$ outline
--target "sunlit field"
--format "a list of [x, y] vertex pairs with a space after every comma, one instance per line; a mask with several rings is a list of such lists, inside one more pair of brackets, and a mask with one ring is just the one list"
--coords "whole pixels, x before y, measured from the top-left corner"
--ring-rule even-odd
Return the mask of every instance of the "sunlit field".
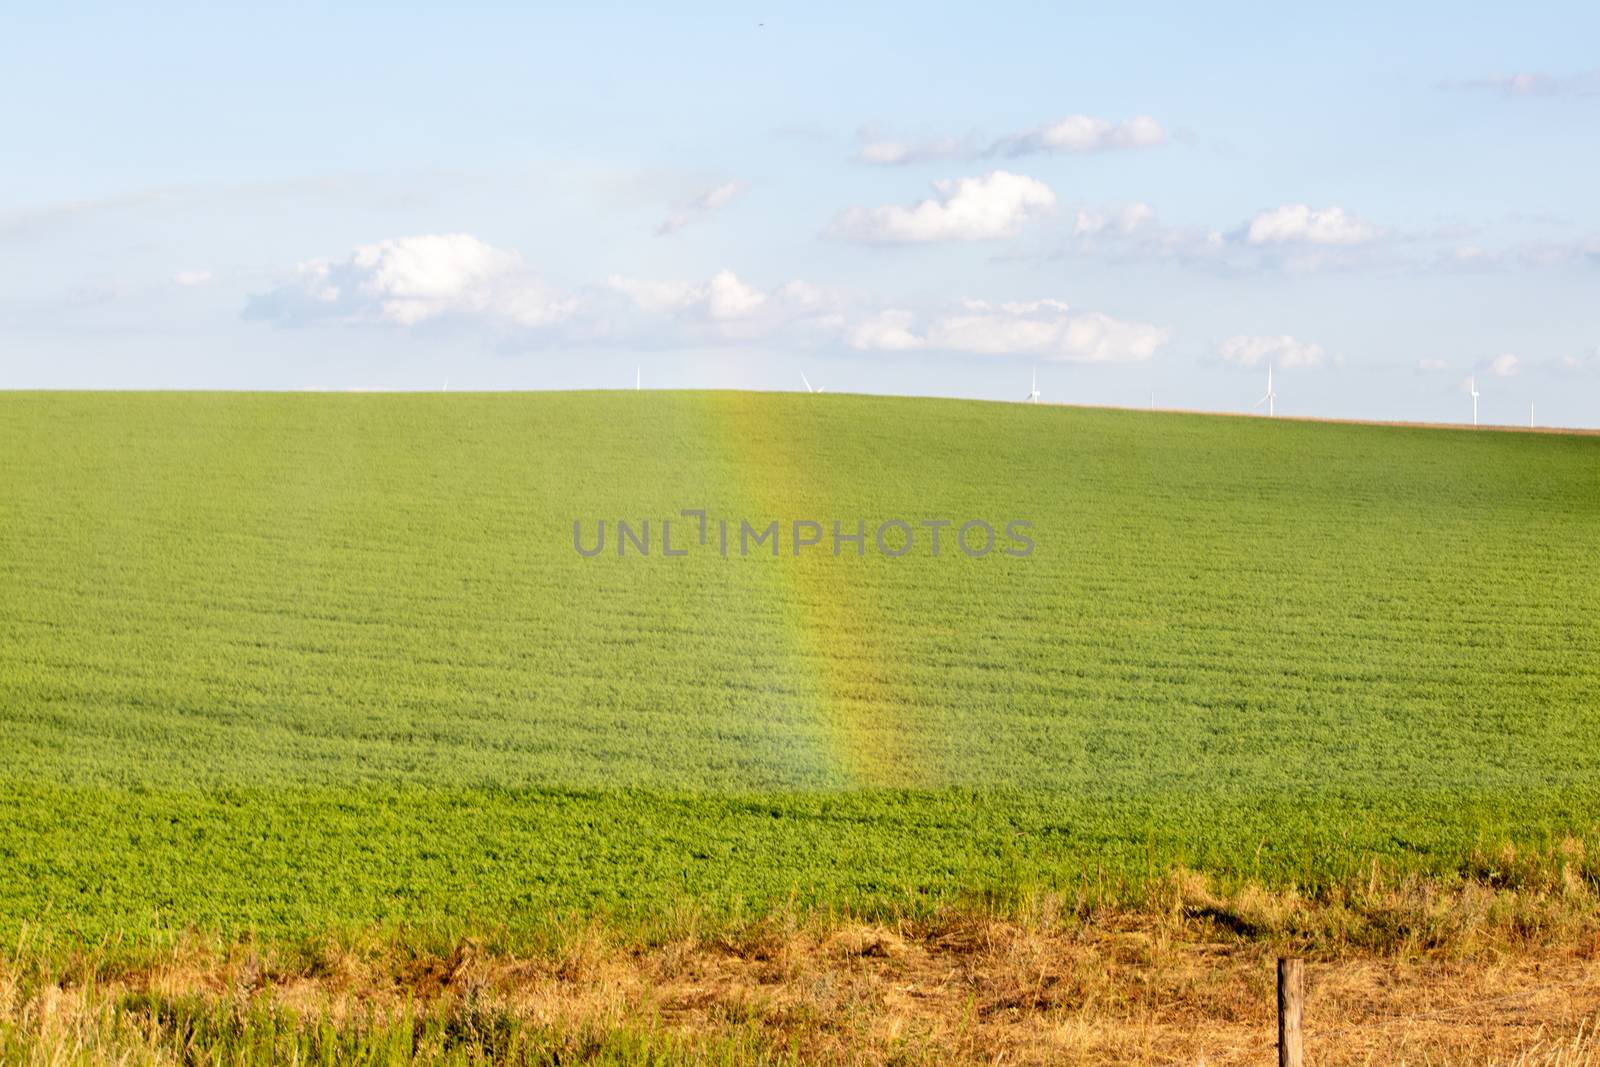
[[[1132, 899], [1180, 865], [1218, 880], [1308, 891], [1348, 881], [1372, 863], [1435, 876], [1475, 875], [1504, 843], [1537, 850], [1597, 833], [1600, 799], [1600, 439], [854, 396], [625, 392], [515, 395], [4, 394], [0, 420], [0, 921], [93, 939], [176, 927], [270, 940], [378, 926], [525, 933], [575, 915], [639, 927], [689, 907], [712, 916], [759, 915], [776, 906], [912, 916], [954, 901], [1013, 901], [1035, 891]], [[738, 551], [739, 522], [778, 523], [778, 547]], [[997, 531], [993, 551], [969, 556], [954, 538], [973, 519]], [[616, 550], [616, 520], [650, 528], [650, 554]], [[873, 536], [890, 519], [912, 529], [911, 550], [891, 557]], [[821, 543], [793, 552], [795, 521], [817, 522]], [[832, 522], [866, 539], [834, 552]], [[947, 520], [937, 557], [925, 522]], [[735, 527], [727, 556], [719, 548], [718, 519]], [[663, 556], [662, 519], [683, 556]]]

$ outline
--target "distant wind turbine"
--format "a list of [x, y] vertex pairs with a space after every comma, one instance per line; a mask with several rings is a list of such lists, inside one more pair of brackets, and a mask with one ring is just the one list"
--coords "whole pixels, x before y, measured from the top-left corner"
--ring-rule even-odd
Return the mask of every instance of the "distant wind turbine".
[[1478, 402], [1480, 394], [1475, 385], [1475, 376], [1469, 376], [1469, 390], [1473, 403], [1473, 425], [1478, 427]]
[[1529, 424], [1530, 428], [1535, 428], [1535, 402], [1530, 399], [1530, 419]]
[[1275, 417], [1275, 406], [1276, 394], [1273, 385], [1273, 367], [1269, 363], [1269, 370], [1267, 390], [1264, 396], [1257, 401], [1254, 407], [1259, 408], [1264, 402], [1268, 407], [1268, 417]]
[[642, 373], [642, 367], [636, 364], [636, 382], [635, 387], [636, 391], [639, 391], [641, 387]]
[[807, 389], [808, 393], [821, 393], [825, 392], [825, 388], [819, 388], [813, 389], [806, 376], [802, 370], [801, 374], [802, 380]]
[[1033, 369], [1031, 390], [1028, 396], [1027, 401], [1034, 404], [1040, 403], [1041, 394], [1037, 385], [1037, 369], [1035, 365]]

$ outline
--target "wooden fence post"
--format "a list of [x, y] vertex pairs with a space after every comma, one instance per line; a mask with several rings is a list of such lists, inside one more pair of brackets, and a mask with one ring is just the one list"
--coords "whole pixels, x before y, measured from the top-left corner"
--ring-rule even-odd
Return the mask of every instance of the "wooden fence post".
[[1303, 1067], [1303, 1048], [1301, 1030], [1303, 999], [1303, 961], [1298, 958], [1280, 958], [1277, 963], [1278, 1031], [1279, 1067]]

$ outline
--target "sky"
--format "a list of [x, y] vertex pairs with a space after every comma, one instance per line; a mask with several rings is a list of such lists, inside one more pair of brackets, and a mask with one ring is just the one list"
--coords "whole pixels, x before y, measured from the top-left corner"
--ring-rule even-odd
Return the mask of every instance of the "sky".
[[1152, 5], [1083, 13], [1058, 4], [684, 4], [676, 14], [624, 6], [8, 5], [0, 57], [0, 389], [529, 390], [644, 387], [844, 391], [1024, 400], [1035, 375], [1044, 401], [1247, 412], [1263, 397], [1270, 365], [1279, 415], [1471, 422], [1473, 381], [1483, 422], [1600, 427], [1600, 5]]

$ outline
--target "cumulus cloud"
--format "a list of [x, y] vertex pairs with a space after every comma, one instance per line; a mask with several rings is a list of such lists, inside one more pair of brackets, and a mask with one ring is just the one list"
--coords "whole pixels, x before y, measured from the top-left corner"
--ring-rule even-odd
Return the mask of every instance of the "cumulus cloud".
[[[653, 345], [747, 343], [771, 340], [808, 348], [838, 339], [846, 325], [844, 296], [805, 281], [793, 280], [767, 290], [749, 283], [730, 270], [721, 270], [703, 282], [644, 280], [618, 275], [609, 278], [584, 316], [585, 333], [590, 339], [626, 340]], [[622, 307], [606, 300], [623, 299]]]
[[252, 298], [246, 316], [296, 325], [321, 320], [414, 326], [434, 320], [456, 318], [494, 321], [520, 327], [539, 327], [559, 322], [573, 315], [578, 303], [570, 296], [558, 293], [525, 266], [517, 252], [496, 248], [466, 233], [407, 236], [362, 246], [341, 260], [317, 259], [298, 264], [292, 279], [271, 291]]
[[1246, 240], [1253, 245], [1295, 243], [1348, 246], [1368, 243], [1380, 236], [1380, 231], [1371, 224], [1346, 212], [1337, 206], [1316, 210], [1304, 204], [1290, 204], [1260, 213], [1247, 225]]
[[1157, 146], [1164, 141], [1164, 131], [1158, 122], [1150, 116], [1140, 115], [1117, 123], [1081, 114], [1073, 114], [1057, 122], [1003, 138], [992, 147], [992, 152], [1009, 156], [1016, 156], [1040, 152], [1090, 153], [1116, 149], [1133, 149]]
[[464, 234], [396, 238], [361, 247], [342, 259], [317, 259], [299, 264], [285, 283], [249, 299], [245, 317], [287, 324], [343, 323], [414, 327], [443, 323], [493, 328], [503, 340], [531, 345], [557, 342], [586, 345], [625, 344], [663, 346], [678, 344], [731, 343], [779, 337], [806, 345], [841, 335], [846, 324], [841, 296], [805, 281], [789, 281], [769, 290], [750, 283], [730, 270], [718, 271], [703, 281], [660, 280], [614, 275], [599, 284], [560, 292], [542, 280], [517, 254]]
[[1025, 357], [1058, 362], [1103, 363], [1137, 362], [1147, 360], [1170, 339], [1170, 330], [1155, 326], [1121, 321], [1099, 312], [1072, 313], [1065, 301], [1047, 300], [999, 303], [968, 301], [931, 317], [922, 331], [915, 330], [913, 312], [901, 309], [884, 310], [856, 327], [849, 336], [849, 343], [860, 350], [897, 351], [921, 348], [982, 356]]
[[1324, 352], [1320, 345], [1301, 341], [1289, 335], [1264, 336], [1256, 335], [1236, 335], [1226, 339], [1217, 346], [1217, 353], [1225, 362], [1239, 367], [1254, 368], [1269, 363], [1281, 368], [1319, 368], [1324, 363]]
[[1017, 156], [1050, 152], [1083, 153], [1152, 147], [1164, 143], [1165, 134], [1160, 124], [1149, 115], [1141, 115], [1117, 122], [1081, 114], [1072, 114], [1058, 121], [1003, 136], [985, 144], [975, 136], [962, 137], [942, 136], [908, 140], [882, 136], [872, 127], [864, 127], [860, 134], [862, 144], [856, 158], [861, 162], [880, 165], [900, 165], [951, 160], [973, 160], [988, 156]]
[[1510, 353], [1504, 353], [1495, 358], [1490, 365], [1491, 372], [1498, 377], [1510, 377], [1516, 375], [1521, 368], [1521, 362], [1518, 356]]
[[1072, 310], [1064, 301], [997, 302], [979, 301], [909, 305], [795, 280], [765, 287], [724, 269], [700, 281], [612, 275], [600, 283], [558, 293], [525, 264], [518, 254], [465, 234], [397, 238], [359, 247], [343, 258], [304, 261], [282, 285], [251, 298], [245, 316], [292, 325], [332, 323], [412, 328], [451, 324], [493, 328], [498, 343], [532, 348], [551, 345], [671, 348], [710, 345], [774, 344], [796, 349], [850, 348], [875, 352], [930, 351], [1054, 361], [1111, 363], [1147, 360], [1171, 337], [1167, 328], [1116, 319], [1101, 312]]
[[732, 180], [709, 188], [676, 206], [671, 215], [656, 228], [657, 236], [670, 235], [720, 210], [745, 192], [748, 187], [742, 180]]
[[913, 331], [914, 313], [907, 309], [889, 308], [878, 312], [854, 326], [850, 331], [847, 339], [850, 346], [861, 351], [904, 351], [924, 347], [925, 339]]
[[210, 282], [213, 276], [211, 272], [206, 270], [180, 271], [172, 277], [172, 282], [177, 285], [187, 287], [194, 287], [204, 285]]
[[652, 314], [664, 314], [688, 309], [697, 303], [696, 287], [690, 282], [671, 280], [666, 281], [641, 279], [620, 275], [613, 275], [606, 280], [606, 287], [625, 296], [639, 308]]
[[626, 295], [641, 309], [654, 313], [696, 313], [713, 320], [723, 321], [748, 317], [763, 307], [769, 299], [766, 294], [742, 281], [733, 271], [723, 270], [715, 274], [704, 284], [670, 281], [648, 281], [613, 275], [606, 283], [612, 289]]
[[1301, 273], [1337, 268], [1369, 265], [1394, 252], [1393, 235], [1337, 207], [1315, 210], [1305, 205], [1286, 205], [1261, 213], [1228, 230], [1163, 222], [1150, 204], [1136, 201], [1112, 206], [1086, 206], [1077, 208], [1069, 245], [1056, 254], [1078, 253], [1121, 262], [1171, 262], [1231, 275], [1270, 271]]
[[851, 208], [840, 214], [827, 232], [835, 238], [871, 243], [907, 243], [1004, 239], [1016, 236], [1026, 222], [1055, 213], [1057, 200], [1049, 186], [1032, 178], [997, 170], [986, 175], [933, 183], [936, 195], [909, 207], [894, 205], [871, 208]]
[[745, 317], [760, 309], [767, 301], [766, 295], [743, 282], [730, 271], [723, 270], [714, 275], [707, 287], [706, 305], [708, 313], [713, 319], [723, 319]]

